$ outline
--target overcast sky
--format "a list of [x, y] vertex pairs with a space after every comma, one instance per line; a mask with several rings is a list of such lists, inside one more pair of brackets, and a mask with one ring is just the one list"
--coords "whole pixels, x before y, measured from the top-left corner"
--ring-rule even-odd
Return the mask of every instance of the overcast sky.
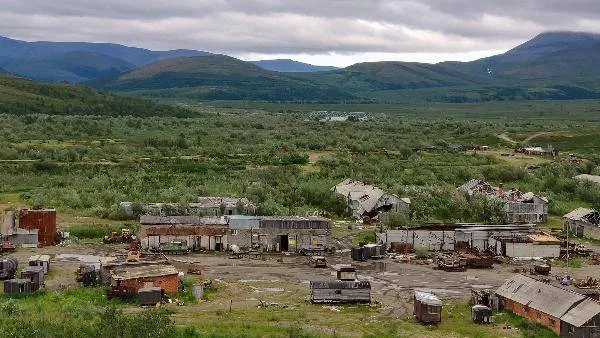
[[188, 48], [227, 54], [245, 59], [291, 58], [314, 64], [344, 66], [363, 61], [393, 60], [431, 62], [450, 60], [470, 60], [502, 52], [544, 31], [555, 30], [570, 30], [600, 32], [600, 1], [596, 0], [397, 0], [154, 0], [133, 1], [111, 0], [0, 0], [0, 35], [25, 40], [112, 42], [152, 49]]

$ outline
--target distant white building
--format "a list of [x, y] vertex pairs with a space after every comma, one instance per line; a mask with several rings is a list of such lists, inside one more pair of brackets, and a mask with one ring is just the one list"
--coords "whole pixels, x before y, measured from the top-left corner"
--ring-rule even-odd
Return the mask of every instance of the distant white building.
[[330, 189], [335, 193], [344, 196], [347, 201], [349, 210], [356, 219], [372, 219], [376, 218], [380, 220], [384, 220], [390, 212], [409, 212], [411, 202], [409, 198], [401, 198], [395, 195], [386, 192], [374, 186], [365, 184], [362, 182], [351, 179], [347, 179]]

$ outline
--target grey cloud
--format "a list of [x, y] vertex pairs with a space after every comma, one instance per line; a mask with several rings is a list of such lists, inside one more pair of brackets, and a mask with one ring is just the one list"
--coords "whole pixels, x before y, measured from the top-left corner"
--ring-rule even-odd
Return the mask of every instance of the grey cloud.
[[234, 54], [239, 53], [319, 53], [386, 52], [393, 53], [416, 52], [459, 52], [508, 48], [543, 31], [595, 29], [600, 26], [600, 2], [575, 0], [568, 1], [548, 0], [515, 1], [473, 0], [298, 0], [172, 0], [168, 1], [148, 0], [142, 1], [98, 0], [0, 0], [0, 35], [32, 40], [107, 41], [158, 49], [177, 48], [190, 48]]

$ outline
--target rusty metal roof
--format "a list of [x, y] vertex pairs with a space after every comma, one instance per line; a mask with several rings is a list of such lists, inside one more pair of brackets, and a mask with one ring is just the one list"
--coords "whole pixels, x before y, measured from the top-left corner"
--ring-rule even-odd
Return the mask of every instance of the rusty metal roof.
[[170, 225], [175, 224], [200, 225], [227, 225], [227, 219], [224, 217], [211, 217], [189, 216], [162, 216], [140, 215], [140, 224], [151, 224], [155, 225], [164, 224]]
[[532, 234], [526, 235], [535, 242], [537, 242], [547, 244], [560, 244], [561, 242], [559, 239], [551, 235], [543, 233], [539, 233], [541, 234]]
[[563, 316], [562, 315], [561, 320], [566, 322], [574, 326], [580, 327], [599, 314], [600, 314], [600, 303], [597, 302], [588, 298], [570, 310]]
[[547, 314], [556, 318], [560, 318], [574, 306], [585, 299], [585, 296], [572, 292], [547, 284], [538, 281], [532, 278], [522, 275], [514, 275], [495, 291], [497, 295], [542, 312]]
[[139, 266], [122, 268], [118, 268], [113, 271], [111, 277], [116, 280], [124, 280], [140, 278], [156, 277], [172, 275], [178, 275], [179, 271], [175, 267], [171, 265], [146, 265], [144, 266]]
[[146, 225], [141, 228], [140, 235], [142, 236], [146, 235], [173, 236], [222, 236], [226, 235], [228, 229], [226, 226], [182, 225]]

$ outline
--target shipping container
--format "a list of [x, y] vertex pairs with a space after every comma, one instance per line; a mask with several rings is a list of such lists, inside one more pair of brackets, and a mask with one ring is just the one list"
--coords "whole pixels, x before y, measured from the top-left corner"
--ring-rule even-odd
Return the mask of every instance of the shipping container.
[[371, 285], [369, 281], [336, 281], [332, 282], [310, 281], [311, 292], [310, 299], [312, 303], [369, 303], [371, 300]]

